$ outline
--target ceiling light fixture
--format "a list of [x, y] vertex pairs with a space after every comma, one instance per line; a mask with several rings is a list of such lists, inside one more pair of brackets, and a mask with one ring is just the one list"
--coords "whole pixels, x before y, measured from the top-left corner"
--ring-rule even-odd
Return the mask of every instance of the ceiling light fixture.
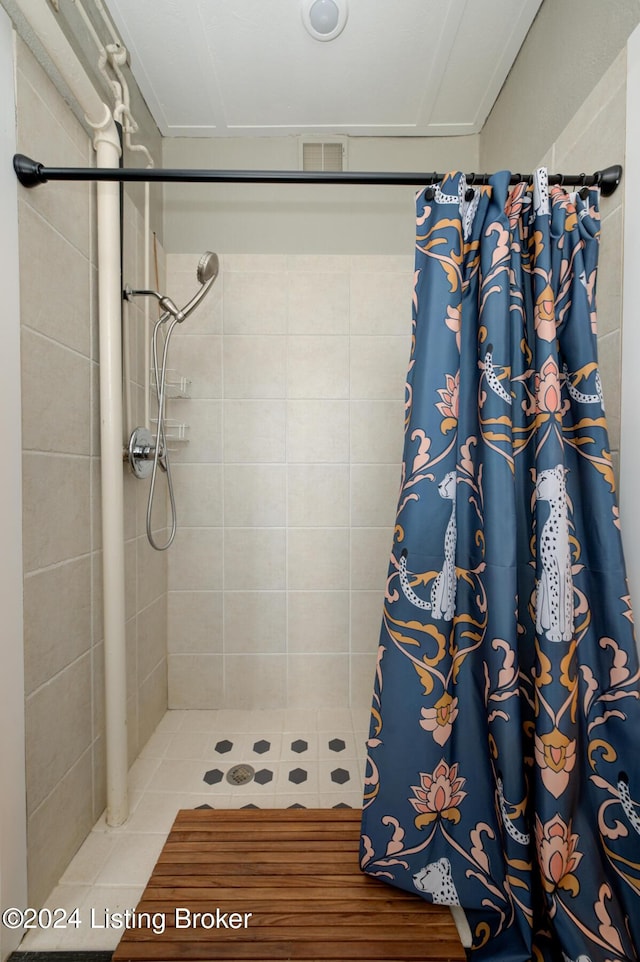
[[302, 0], [302, 18], [306, 29], [313, 38], [320, 41], [331, 41], [340, 34], [344, 28], [347, 18], [347, 0]]

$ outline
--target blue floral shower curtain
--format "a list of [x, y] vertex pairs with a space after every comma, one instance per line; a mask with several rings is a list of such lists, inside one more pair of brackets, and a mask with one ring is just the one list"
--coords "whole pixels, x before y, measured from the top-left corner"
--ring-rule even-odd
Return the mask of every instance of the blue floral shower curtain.
[[369, 737], [360, 859], [364, 872], [437, 903], [462, 906], [473, 933], [473, 959], [497, 962], [610, 962], [638, 958], [640, 947], [640, 714], [638, 666], [596, 352], [595, 292], [599, 235], [598, 191], [583, 197], [549, 185], [543, 168], [532, 183], [509, 188], [509, 173], [501, 172], [471, 195], [461, 174], [449, 174], [439, 186], [418, 194], [413, 337], [408, 377], [402, 481], [387, 583]]

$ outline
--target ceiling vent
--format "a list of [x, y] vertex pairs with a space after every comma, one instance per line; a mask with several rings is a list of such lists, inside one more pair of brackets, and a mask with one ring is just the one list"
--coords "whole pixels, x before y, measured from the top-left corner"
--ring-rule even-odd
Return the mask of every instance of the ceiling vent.
[[340, 172], [345, 169], [346, 147], [345, 141], [332, 138], [332, 141], [316, 140], [306, 140], [301, 142], [301, 170], [306, 171]]

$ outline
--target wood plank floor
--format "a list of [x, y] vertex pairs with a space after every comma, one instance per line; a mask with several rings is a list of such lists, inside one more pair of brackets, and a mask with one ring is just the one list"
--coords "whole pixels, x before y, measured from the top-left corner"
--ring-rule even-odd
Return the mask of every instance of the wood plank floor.
[[[418, 896], [410, 895], [362, 874], [357, 863], [361, 812], [353, 810], [288, 810], [180, 810], [136, 911], [137, 928], [127, 928], [113, 956], [114, 962], [169, 962], [173, 960], [251, 962], [273, 960], [393, 962], [420, 960], [431, 962], [458, 962], [466, 957], [448, 908], [427, 904]], [[165, 928], [156, 935], [142, 913], [156, 914], [156, 929]]]

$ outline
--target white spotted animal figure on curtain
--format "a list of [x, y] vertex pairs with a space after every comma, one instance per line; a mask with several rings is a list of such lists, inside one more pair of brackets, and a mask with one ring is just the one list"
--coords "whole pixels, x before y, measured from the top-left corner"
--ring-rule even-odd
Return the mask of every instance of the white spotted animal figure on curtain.
[[449, 621], [453, 619], [455, 611], [456, 581], [455, 566], [455, 554], [457, 533], [456, 524], [456, 472], [451, 470], [437, 487], [441, 497], [452, 502], [451, 513], [444, 537], [444, 564], [434, 581], [431, 589], [430, 600], [421, 599], [411, 587], [407, 570], [407, 549], [402, 551], [399, 568], [400, 583], [404, 595], [415, 607], [431, 611], [434, 618]]
[[626, 816], [636, 833], [640, 835], [640, 819], [630, 794], [628, 777], [625, 772], [620, 772], [618, 777], [617, 788], [621, 804]]
[[413, 876], [414, 884], [419, 891], [432, 895], [433, 904], [452, 905], [461, 905], [451, 874], [451, 867], [448, 859], [443, 857], [438, 860], [428, 864]]
[[549, 502], [550, 513], [542, 528], [539, 538], [539, 555], [542, 567], [541, 577], [537, 587], [536, 616], [536, 626], [538, 633], [545, 633], [551, 642], [570, 641], [573, 635], [573, 586], [569, 537], [568, 509], [564, 467], [560, 464], [553, 468], [541, 471], [538, 475], [536, 485], [537, 500]]
[[486, 380], [488, 385], [492, 391], [510, 405], [512, 404], [512, 398], [499, 379], [494, 367], [493, 360], [493, 347], [490, 343], [487, 348], [484, 359], [484, 371]]

